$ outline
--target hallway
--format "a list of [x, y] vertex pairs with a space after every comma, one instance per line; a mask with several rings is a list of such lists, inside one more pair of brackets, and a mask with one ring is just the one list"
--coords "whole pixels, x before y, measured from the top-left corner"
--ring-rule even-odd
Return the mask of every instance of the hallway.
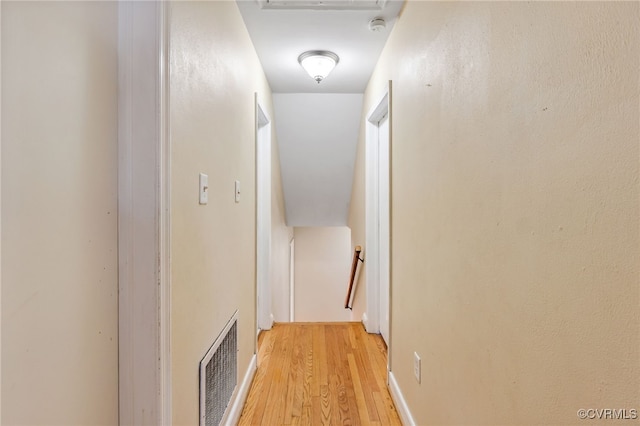
[[241, 425], [311, 424], [315, 425], [362, 424], [401, 425], [386, 384], [386, 349], [380, 335], [367, 334], [360, 323], [287, 323], [274, 325], [273, 330], [261, 333], [258, 358], [259, 365], [239, 423]]
[[[199, 379], [223, 341], [234, 343], [224, 354], [225, 389], [237, 386], [215, 402], [227, 408], [225, 424], [236, 424], [246, 407], [242, 424], [389, 424], [385, 415], [409, 425], [594, 425], [580, 416], [615, 411], [617, 416], [638, 416], [640, 391], [640, 2], [445, 2], [406, 0], [394, 19], [386, 13], [397, 0], [56, 1], [0, 1], [0, 139], [0, 425], [208, 425], [207, 401], [222, 394]], [[301, 64], [314, 51], [336, 54], [335, 69], [318, 83]], [[344, 308], [350, 260], [356, 246], [362, 246], [363, 263], [350, 311]], [[364, 336], [361, 325], [329, 325], [325, 321], [361, 321], [373, 334], [389, 323], [388, 374], [378, 336]], [[389, 265], [382, 274], [366, 269], [381, 260], [375, 243], [388, 224]], [[356, 68], [369, 63], [356, 86], [348, 86]], [[359, 39], [378, 46], [375, 52], [349, 46]], [[381, 204], [388, 208], [389, 220], [374, 220]], [[268, 329], [264, 335], [260, 354], [256, 345], [257, 328]], [[330, 121], [334, 114], [349, 120], [349, 128]], [[285, 321], [324, 321], [306, 326]]]

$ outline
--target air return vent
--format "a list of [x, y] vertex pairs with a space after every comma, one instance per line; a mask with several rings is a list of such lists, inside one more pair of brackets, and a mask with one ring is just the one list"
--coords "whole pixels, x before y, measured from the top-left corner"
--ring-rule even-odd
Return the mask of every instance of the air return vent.
[[200, 363], [200, 426], [218, 426], [225, 418], [229, 406], [237, 385], [237, 310], [215, 341]]
[[263, 9], [279, 9], [290, 10], [301, 9], [324, 10], [382, 10], [387, 0], [258, 0]]

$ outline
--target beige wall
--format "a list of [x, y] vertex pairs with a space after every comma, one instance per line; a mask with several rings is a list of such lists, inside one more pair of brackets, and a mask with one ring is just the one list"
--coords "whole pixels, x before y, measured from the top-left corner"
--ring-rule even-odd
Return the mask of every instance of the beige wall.
[[72, 2], [66, 3], [2, 2], [2, 408], [2, 425], [24, 424], [61, 425], [118, 424], [117, 280], [117, 4], [113, 2]]
[[[255, 303], [255, 125], [254, 91], [273, 119], [271, 96], [269, 88], [235, 2], [176, 2], [171, 5], [171, 82], [172, 212], [172, 362], [173, 424], [178, 425], [198, 424], [198, 364], [235, 310], [239, 309], [239, 375], [241, 380], [253, 354], [256, 334]], [[282, 205], [275, 205], [273, 211], [275, 252], [288, 249], [288, 240], [280, 235], [286, 233]], [[209, 175], [209, 204], [204, 206], [198, 204], [198, 176], [201, 172]], [[234, 182], [237, 178], [241, 183], [241, 203], [234, 203]], [[274, 204], [281, 203], [281, 188], [273, 192]], [[276, 155], [274, 159], [273, 174], [280, 174]], [[281, 241], [287, 248], [277, 248]]]
[[[578, 408], [638, 408], [640, 367], [639, 252], [639, 88], [640, 4], [616, 2], [578, 3], [466, 3], [409, 1], [393, 31], [369, 85], [364, 110], [368, 110], [391, 78], [393, 82], [392, 179], [392, 370], [418, 424], [578, 424]], [[363, 141], [361, 137], [351, 219], [354, 238], [359, 244], [363, 220]], [[422, 384], [413, 380], [412, 351], [422, 356]]]
[[346, 295], [351, 264], [350, 239], [350, 231], [348, 227], [296, 227], [294, 231], [295, 243], [295, 322], [320, 322], [351, 321], [351, 312], [343, 307]]

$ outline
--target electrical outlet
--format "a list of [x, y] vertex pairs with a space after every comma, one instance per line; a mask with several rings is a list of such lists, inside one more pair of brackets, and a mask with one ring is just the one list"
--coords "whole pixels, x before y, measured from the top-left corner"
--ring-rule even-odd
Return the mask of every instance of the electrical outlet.
[[417, 352], [414, 352], [414, 375], [418, 383], [421, 383], [421, 359]]

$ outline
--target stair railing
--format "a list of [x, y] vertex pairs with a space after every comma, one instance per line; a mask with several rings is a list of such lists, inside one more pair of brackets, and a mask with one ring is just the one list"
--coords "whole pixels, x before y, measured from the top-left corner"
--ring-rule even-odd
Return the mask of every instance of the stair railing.
[[359, 263], [365, 261], [361, 257], [362, 248], [359, 245], [355, 247], [351, 269], [350, 279], [349, 283], [348, 290], [345, 302], [345, 309], [352, 309], [352, 304], [350, 307], [350, 302], [352, 302], [352, 293], [354, 293], [354, 284], [356, 277]]

